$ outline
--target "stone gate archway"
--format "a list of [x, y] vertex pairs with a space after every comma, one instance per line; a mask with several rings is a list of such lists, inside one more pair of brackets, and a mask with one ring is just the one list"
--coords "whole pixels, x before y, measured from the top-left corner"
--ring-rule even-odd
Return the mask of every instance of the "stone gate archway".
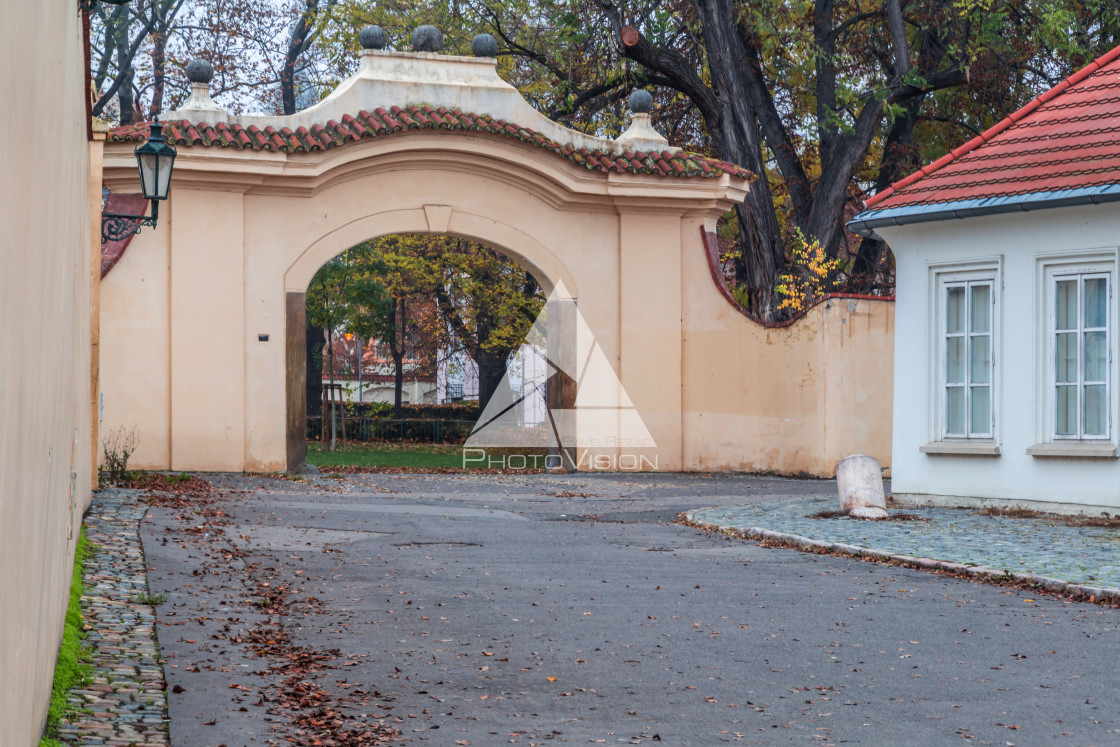
[[[449, 233], [484, 242], [515, 259], [539, 279], [547, 292], [562, 283], [620, 376], [657, 441], [656, 461], [663, 469], [681, 468], [681, 384], [679, 376], [681, 352], [681, 249], [699, 247], [701, 225], [709, 224], [744, 196], [747, 175], [735, 167], [671, 150], [639, 113], [635, 127], [619, 141], [600, 140], [560, 127], [535, 112], [496, 75], [492, 59], [365, 51], [360, 71], [324, 102], [292, 117], [236, 118], [215, 107], [201, 78], [184, 108], [168, 116], [167, 132], [180, 148], [170, 204], [158, 229], [137, 238], [130, 254], [142, 254], [154, 276], [135, 266], [134, 288], [118, 301], [132, 319], [168, 318], [166, 376], [148, 401], [129, 402], [127, 412], [144, 429], [150, 460], [173, 469], [274, 470], [299, 463], [304, 404], [300, 392], [303, 293], [315, 272], [330, 258], [365, 239], [393, 233]], [[106, 183], [114, 192], [128, 191], [134, 178], [128, 164], [131, 146], [147, 129], [116, 130], [106, 153]], [[123, 263], [106, 280], [107, 289], [127, 272]]]
[[[829, 469], [805, 448], [850, 431], [824, 428], [828, 346], [814, 347], [832, 321], [803, 332], [784, 330], [781, 345], [724, 299], [706, 240], [718, 218], [744, 197], [750, 175], [732, 165], [670, 149], [641, 111], [618, 140], [603, 140], [561, 127], [540, 115], [496, 75], [494, 59], [364, 50], [359, 71], [322, 103], [289, 117], [235, 117], [216, 107], [201, 75], [185, 107], [168, 115], [166, 132], [179, 148], [170, 200], [156, 229], [142, 233], [102, 284], [102, 378], [106, 427], [138, 425], [142, 436], [136, 466], [181, 470], [279, 470], [300, 461], [294, 433], [302, 427], [301, 392], [302, 295], [315, 271], [327, 260], [362, 240], [391, 233], [449, 233], [481, 241], [516, 259], [549, 289], [563, 285], [657, 444], [650, 454], [657, 469], [761, 468], [818, 473]], [[143, 125], [114, 131], [105, 150], [105, 184], [114, 192], [136, 192], [134, 144], [148, 133]], [[891, 340], [873, 336], [847, 350], [876, 364]], [[576, 454], [618, 453], [619, 444], [601, 443], [591, 433]], [[858, 367], [853, 379], [881, 383]], [[762, 354], [771, 355], [772, 371], [759, 364]], [[835, 462], [827, 448], [819, 459]]]

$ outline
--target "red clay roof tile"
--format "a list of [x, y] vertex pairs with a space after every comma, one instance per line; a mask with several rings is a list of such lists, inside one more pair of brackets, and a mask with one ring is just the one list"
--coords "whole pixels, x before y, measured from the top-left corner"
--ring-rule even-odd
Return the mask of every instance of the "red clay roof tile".
[[[625, 151], [621, 157], [554, 142], [545, 135], [504, 121], [454, 110], [410, 106], [405, 108], [392, 107], [390, 112], [378, 107], [373, 113], [362, 111], [356, 116], [344, 115], [341, 122], [329, 121], [325, 125], [315, 124], [309, 129], [302, 126], [293, 131], [286, 127], [280, 128], [219, 124], [215, 126], [184, 121], [165, 122], [165, 135], [170, 142], [182, 146], [224, 147], [294, 153], [322, 150], [355, 141], [412, 129], [441, 130], [461, 130], [490, 133], [513, 138], [550, 151], [588, 169], [606, 172], [630, 173], [677, 177], [711, 177], [726, 173], [743, 178], [753, 178], [750, 172], [734, 164], [683, 152], [674, 155], [668, 151], [638, 152]], [[148, 123], [140, 123], [113, 129], [109, 135], [110, 142], [140, 142], [148, 135]]]
[[959, 148], [896, 183], [866, 201], [867, 208], [876, 210], [1120, 184], [1120, 50], [1118, 46]]

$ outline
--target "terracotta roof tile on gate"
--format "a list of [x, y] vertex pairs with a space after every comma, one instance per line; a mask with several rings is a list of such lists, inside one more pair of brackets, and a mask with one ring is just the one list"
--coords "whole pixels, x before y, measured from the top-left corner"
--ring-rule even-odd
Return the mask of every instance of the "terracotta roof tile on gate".
[[[202, 146], [295, 153], [322, 150], [369, 138], [410, 130], [454, 130], [490, 133], [510, 137], [553, 152], [589, 170], [677, 177], [714, 177], [725, 173], [744, 178], [752, 178], [751, 172], [731, 163], [687, 153], [626, 151], [619, 155], [560, 144], [539, 133], [502, 120], [443, 108], [409, 106], [360, 112], [357, 116], [344, 115], [341, 122], [331, 121], [297, 129], [232, 125], [221, 123], [214, 126], [182, 120], [164, 122], [164, 136], [176, 146]], [[148, 122], [111, 129], [109, 142], [140, 142], [148, 136]]]
[[1116, 47], [974, 139], [867, 200], [868, 216], [880, 210], [1059, 192], [1120, 184], [1120, 47]]

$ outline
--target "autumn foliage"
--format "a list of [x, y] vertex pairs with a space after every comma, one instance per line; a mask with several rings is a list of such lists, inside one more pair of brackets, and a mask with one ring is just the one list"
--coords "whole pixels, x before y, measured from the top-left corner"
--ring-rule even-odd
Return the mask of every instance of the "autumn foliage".
[[818, 241], [807, 239], [799, 232], [786, 258], [786, 264], [774, 289], [779, 299], [777, 310], [792, 316], [801, 314], [827, 293], [835, 283], [834, 279], [842, 264], [838, 258], [830, 257]]

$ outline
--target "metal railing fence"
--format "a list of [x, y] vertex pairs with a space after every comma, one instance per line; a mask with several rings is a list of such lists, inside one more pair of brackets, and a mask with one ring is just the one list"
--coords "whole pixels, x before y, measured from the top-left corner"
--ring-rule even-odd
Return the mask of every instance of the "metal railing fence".
[[[344, 418], [335, 415], [336, 437], [350, 441], [380, 441], [460, 444], [466, 440], [475, 424], [474, 421], [442, 419], [430, 419]], [[307, 419], [307, 440], [316, 441], [321, 439], [324, 418], [310, 415]], [[330, 416], [324, 419], [330, 436]]]

